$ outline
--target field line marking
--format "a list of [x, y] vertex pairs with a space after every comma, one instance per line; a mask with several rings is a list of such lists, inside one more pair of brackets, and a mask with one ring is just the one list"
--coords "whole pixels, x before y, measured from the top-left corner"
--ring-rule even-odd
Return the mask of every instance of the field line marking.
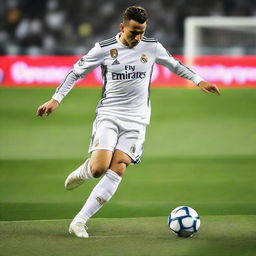
[[46, 220], [22, 220], [6, 221], [0, 221], [0, 223], [15, 223], [15, 222], [19, 223], [34, 222], [48, 222], [63, 221], [70, 221], [73, 219], [48, 219], [50, 220], [44, 219]]
[[[0, 224], [5, 223], [17, 223], [36, 222], [57, 222], [66, 221], [70, 221], [73, 219], [46, 219], [42, 220], [22, 220], [4, 221], [0, 221]], [[102, 220], [116, 220], [135, 219], [150, 219], [168, 217], [166, 216], [150, 216], [152, 217], [147, 216], [145, 217], [136, 217], [118, 218], [98, 218], [90, 219], [89, 222], [93, 221]], [[255, 217], [256, 219], [256, 215], [254, 214], [243, 214], [245, 215], [239, 214], [236, 214], [232, 215], [200, 215], [201, 218], [207, 217], [205, 218], [212, 217], [237, 217], [241, 216], [242, 217], [246, 216]]]

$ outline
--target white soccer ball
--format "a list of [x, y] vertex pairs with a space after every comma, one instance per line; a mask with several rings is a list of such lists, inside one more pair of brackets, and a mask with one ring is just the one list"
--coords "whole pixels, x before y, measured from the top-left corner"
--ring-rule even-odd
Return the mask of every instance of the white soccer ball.
[[186, 206], [179, 206], [174, 209], [170, 214], [168, 218], [168, 225], [172, 232], [178, 236], [181, 237], [190, 237], [196, 232], [197, 232], [200, 226], [200, 218], [198, 214], [193, 208]]

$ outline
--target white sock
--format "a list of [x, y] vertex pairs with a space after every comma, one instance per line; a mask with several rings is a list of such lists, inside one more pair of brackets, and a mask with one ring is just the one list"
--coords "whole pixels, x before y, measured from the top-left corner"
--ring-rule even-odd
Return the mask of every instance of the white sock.
[[113, 171], [109, 169], [108, 170], [103, 177], [96, 186], [95, 186], [86, 202], [80, 211], [75, 217], [73, 221], [85, 222], [99, 210], [104, 204], [110, 200], [116, 191], [122, 179], [118, 174]]
[[77, 168], [74, 172], [78, 173], [80, 177], [82, 177], [86, 179], [90, 179], [94, 178], [92, 174], [89, 166], [90, 158], [88, 158], [84, 163]]
[[[90, 179], [94, 178], [91, 172], [90, 167], [89, 168], [90, 159], [87, 159], [83, 165], [81, 165], [81, 168], [84, 168], [84, 172], [86, 179]], [[85, 167], [84, 165], [85, 163]]]

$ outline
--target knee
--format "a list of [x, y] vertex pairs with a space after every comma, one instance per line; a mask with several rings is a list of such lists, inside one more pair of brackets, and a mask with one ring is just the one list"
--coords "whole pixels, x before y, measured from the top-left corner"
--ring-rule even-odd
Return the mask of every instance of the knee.
[[110, 169], [115, 172], [120, 176], [123, 176], [124, 173], [129, 164], [130, 163], [128, 163], [124, 161], [121, 160], [116, 162], [111, 163]]
[[94, 178], [98, 178], [102, 176], [107, 170], [108, 168], [108, 166], [106, 166], [99, 164], [95, 163], [95, 164], [93, 163], [91, 164], [90, 165], [90, 170]]

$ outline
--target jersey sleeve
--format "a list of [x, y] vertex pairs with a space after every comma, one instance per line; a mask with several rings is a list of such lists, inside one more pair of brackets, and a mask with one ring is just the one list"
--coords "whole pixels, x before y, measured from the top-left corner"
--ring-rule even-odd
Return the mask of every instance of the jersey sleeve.
[[99, 44], [100, 43], [96, 43], [94, 47], [84, 56], [78, 61], [74, 64], [73, 69], [74, 73], [80, 77], [84, 77], [85, 75], [89, 73], [94, 69], [102, 64], [104, 60], [104, 56], [103, 51]]
[[162, 45], [162, 44], [158, 42], [156, 48], [156, 63], [162, 65], [166, 67], [171, 71], [177, 75], [183, 78], [190, 80], [196, 84], [197, 85], [203, 80], [201, 77], [191, 70], [186, 66], [173, 57]]
[[52, 97], [52, 99], [56, 100], [60, 103], [64, 97], [68, 94], [73, 87], [75, 83], [79, 78], [79, 76], [75, 74], [73, 70], [71, 70], [66, 76], [62, 83], [58, 86], [55, 92]]
[[83, 56], [80, 60], [75, 63], [72, 70], [68, 73], [63, 81], [58, 87], [55, 92], [52, 98], [56, 100], [60, 103], [64, 97], [68, 94], [75, 84], [75, 83], [79, 78], [83, 78], [85, 75], [89, 73], [98, 66], [102, 64], [103, 62], [104, 57], [103, 56], [103, 52], [99, 44], [100, 43], [96, 43], [94, 47], [89, 51], [87, 55]]

